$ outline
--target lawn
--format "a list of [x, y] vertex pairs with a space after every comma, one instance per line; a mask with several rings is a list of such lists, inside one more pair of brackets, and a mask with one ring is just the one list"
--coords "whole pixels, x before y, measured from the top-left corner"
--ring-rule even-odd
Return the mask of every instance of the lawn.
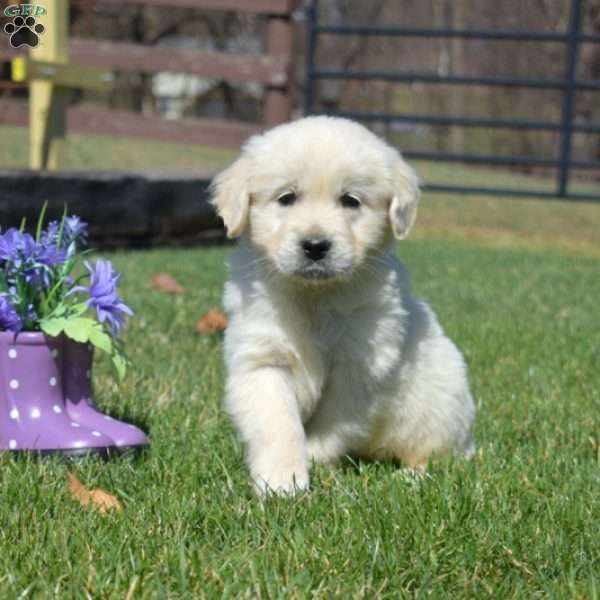
[[[473, 462], [446, 460], [431, 465], [427, 477], [419, 481], [400, 475], [392, 463], [346, 463], [337, 469], [315, 468], [311, 491], [292, 499], [257, 500], [249, 489], [240, 445], [220, 408], [223, 380], [221, 335], [200, 336], [193, 325], [208, 309], [219, 306], [228, 248], [107, 253], [123, 274], [123, 294], [138, 313], [127, 328], [126, 343], [134, 366], [124, 383], [117, 385], [103, 356], [97, 360], [95, 379], [98, 403], [113, 414], [140, 423], [150, 431], [152, 449], [138, 459], [65, 463], [57, 459], [31, 460], [0, 457], [0, 598], [423, 598], [598, 598], [600, 586], [600, 377], [598, 373], [600, 273], [599, 258], [580, 252], [500, 247], [481, 242], [421, 236], [398, 245], [398, 253], [412, 271], [415, 289], [432, 303], [445, 327], [465, 353], [479, 410], [476, 429], [478, 452]], [[89, 487], [101, 487], [117, 495], [124, 511], [103, 515], [82, 507], [70, 497], [65, 479], [70, 469]], [[187, 290], [177, 297], [151, 290], [150, 279], [156, 271], [170, 271]]]
[[[599, 598], [600, 591], [600, 375], [598, 371], [600, 274], [600, 205], [425, 194], [412, 238], [398, 245], [398, 253], [411, 270], [415, 289], [432, 303], [446, 329], [466, 355], [479, 411], [475, 435], [479, 450], [473, 462], [445, 460], [432, 464], [425, 479], [403, 477], [392, 463], [345, 463], [336, 469], [315, 468], [310, 492], [291, 499], [258, 500], [249, 488], [240, 445], [219, 404], [223, 391], [222, 336], [197, 334], [193, 326], [205, 312], [220, 305], [229, 247], [105, 253], [123, 273], [123, 295], [137, 311], [124, 336], [133, 365], [124, 383], [115, 382], [106, 357], [97, 357], [95, 379], [98, 403], [111, 414], [140, 424], [150, 432], [152, 449], [136, 459], [69, 463], [56, 459], [33, 460], [0, 456], [0, 598], [391, 598]], [[230, 153], [205, 148], [70, 137], [67, 154], [69, 168], [177, 169], [212, 173], [232, 158]], [[69, 495], [67, 472], [73, 471], [86, 486], [104, 488], [119, 497], [124, 511], [105, 515], [83, 508]], [[423, 166], [419, 169], [426, 180], [447, 179], [464, 183], [521, 184], [523, 177], [472, 169]], [[26, 161], [24, 130], [2, 128], [1, 165], [23, 167]], [[186, 289], [176, 296], [153, 291], [149, 282], [156, 271], [169, 271]], [[532, 187], [547, 185], [530, 177]]]

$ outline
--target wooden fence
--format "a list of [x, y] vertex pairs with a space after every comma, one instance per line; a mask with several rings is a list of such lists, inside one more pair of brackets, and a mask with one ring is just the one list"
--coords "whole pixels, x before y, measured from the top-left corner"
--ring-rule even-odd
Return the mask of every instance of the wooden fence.
[[[44, 43], [31, 51], [31, 59], [24, 59], [26, 52], [23, 48], [15, 49], [10, 46], [9, 37], [0, 31], [0, 63], [13, 60], [13, 75], [28, 81], [30, 86], [30, 106], [14, 100], [0, 99], [0, 124], [30, 126], [31, 146], [31, 167], [36, 168], [57, 168], [60, 154], [53, 156], [52, 143], [63, 138], [66, 130], [92, 134], [151, 138], [169, 142], [198, 143], [221, 147], [236, 147], [253, 133], [289, 119], [291, 108], [291, 86], [293, 31], [291, 17], [297, 0], [96, 0], [96, 4], [126, 4], [243, 12], [265, 15], [267, 22], [266, 53], [257, 56], [159, 47], [131, 43], [69, 38], [66, 31], [62, 48], [59, 33], [50, 31], [52, 24], [58, 29], [57, 18], [68, 22], [68, 2], [64, 0], [46, 0], [43, 4], [54, 21], [50, 22], [43, 39]], [[250, 123], [219, 119], [190, 119], [168, 120], [152, 115], [123, 111], [67, 107], [66, 90], [71, 87], [96, 87], [109, 84], [113, 72], [140, 72], [153, 74], [164, 71], [182, 73], [234, 83], [255, 82], [263, 85], [265, 91], [262, 123]], [[39, 86], [47, 86], [46, 97], [40, 104]]]

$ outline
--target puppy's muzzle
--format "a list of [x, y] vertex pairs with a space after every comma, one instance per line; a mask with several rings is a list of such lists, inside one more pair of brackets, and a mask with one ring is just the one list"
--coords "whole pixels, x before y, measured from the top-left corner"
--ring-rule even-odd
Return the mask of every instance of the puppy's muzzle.
[[300, 244], [306, 258], [316, 262], [325, 258], [332, 245], [328, 239], [306, 238], [301, 240]]

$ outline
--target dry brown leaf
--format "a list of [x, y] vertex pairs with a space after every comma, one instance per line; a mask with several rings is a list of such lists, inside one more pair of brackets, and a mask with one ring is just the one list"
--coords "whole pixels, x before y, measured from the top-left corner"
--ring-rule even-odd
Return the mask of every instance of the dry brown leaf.
[[184, 288], [179, 284], [173, 276], [168, 273], [164, 272], [160, 272], [155, 274], [152, 278], [152, 287], [156, 290], [165, 292], [170, 293], [179, 294], [184, 292]]
[[222, 331], [228, 326], [228, 318], [219, 310], [210, 310], [200, 319], [196, 325], [196, 331], [203, 334], [214, 333]]
[[111, 510], [122, 510], [122, 506], [116, 497], [109, 493], [101, 489], [87, 489], [78, 479], [73, 473], [68, 473], [68, 483], [71, 494], [82, 506], [88, 506], [90, 504], [100, 512], [105, 513]]

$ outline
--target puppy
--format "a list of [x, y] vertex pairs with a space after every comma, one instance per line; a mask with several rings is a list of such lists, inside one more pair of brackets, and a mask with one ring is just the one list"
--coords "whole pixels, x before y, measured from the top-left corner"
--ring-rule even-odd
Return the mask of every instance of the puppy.
[[395, 459], [412, 468], [423, 467], [432, 456], [450, 453], [469, 457], [474, 451], [471, 430], [475, 412], [463, 356], [443, 332], [430, 306], [412, 295], [406, 270], [396, 258], [395, 239], [405, 239], [415, 219], [419, 195], [417, 176], [396, 151], [361, 125], [345, 119], [318, 116], [284, 124], [248, 140], [236, 162], [214, 179], [211, 198], [231, 237], [241, 239], [230, 261], [230, 276], [225, 288], [224, 304], [231, 317], [225, 337], [226, 385], [225, 406], [244, 442], [251, 477], [259, 492], [288, 493], [308, 488], [310, 461], [332, 463], [343, 456]]

